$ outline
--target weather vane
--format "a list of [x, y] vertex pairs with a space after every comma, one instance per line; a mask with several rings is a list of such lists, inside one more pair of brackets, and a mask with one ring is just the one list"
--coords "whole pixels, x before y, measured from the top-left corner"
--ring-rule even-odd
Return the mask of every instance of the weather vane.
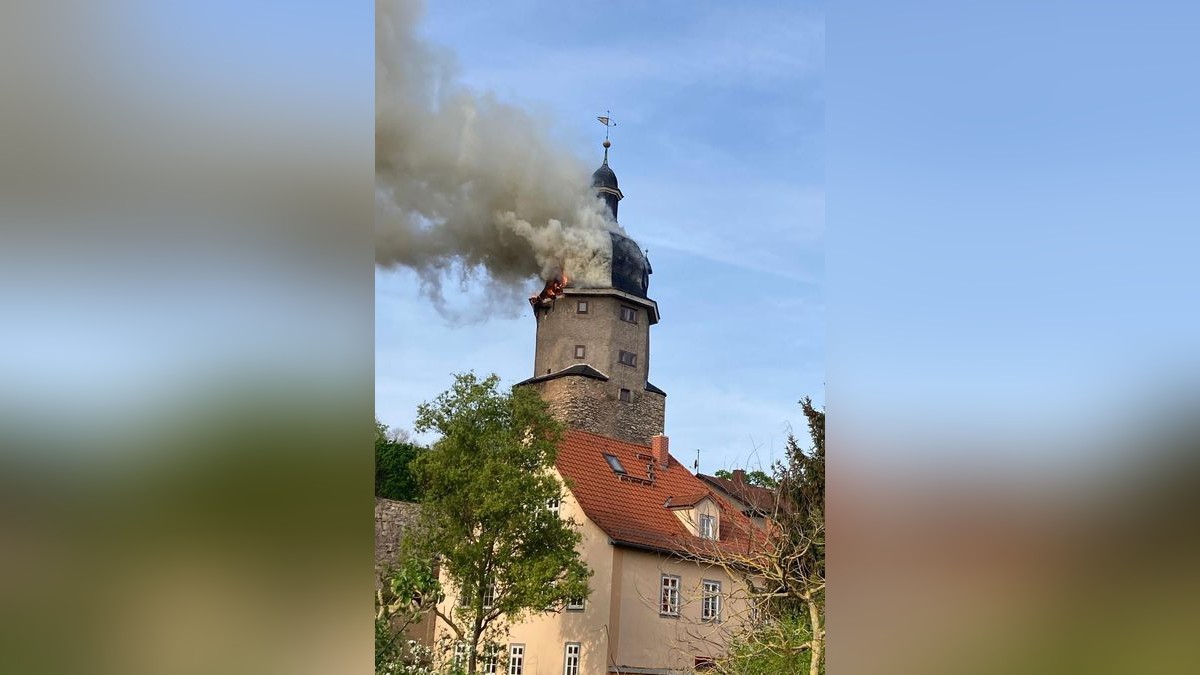
[[617, 125], [611, 118], [611, 111], [608, 109], [606, 116], [600, 116], [596, 119], [606, 127], [606, 132], [604, 144], [604, 147], [610, 147], [611, 144], [609, 140], [609, 130]]

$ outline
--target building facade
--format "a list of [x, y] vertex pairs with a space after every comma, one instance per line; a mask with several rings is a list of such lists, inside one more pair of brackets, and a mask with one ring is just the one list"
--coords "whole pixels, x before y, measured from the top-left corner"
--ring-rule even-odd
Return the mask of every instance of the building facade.
[[[479, 671], [527, 675], [589, 675], [598, 673], [685, 674], [720, 654], [748, 612], [737, 580], [720, 566], [704, 562], [714, 551], [746, 549], [753, 529], [748, 518], [671, 456], [664, 430], [666, 393], [649, 382], [650, 328], [660, 320], [657, 303], [648, 297], [650, 265], [635, 241], [614, 230], [611, 234], [611, 283], [601, 287], [576, 287], [568, 280], [551, 280], [541, 294], [530, 299], [537, 323], [534, 375], [516, 386], [534, 387], [568, 429], [554, 466], [565, 487], [563, 501], [551, 506], [580, 525], [582, 557], [593, 571], [588, 597], [552, 612], [538, 614], [506, 628], [503, 647], [493, 660], [485, 659]], [[593, 176], [593, 186], [614, 221], [622, 194], [608, 161], [606, 140], [604, 162]], [[450, 595], [445, 611], [458, 599]], [[439, 625], [439, 636], [449, 632]]]

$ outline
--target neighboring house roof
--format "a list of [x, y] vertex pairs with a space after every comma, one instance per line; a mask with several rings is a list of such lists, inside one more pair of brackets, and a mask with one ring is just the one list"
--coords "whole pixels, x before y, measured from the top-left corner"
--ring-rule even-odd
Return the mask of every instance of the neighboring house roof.
[[697, 474], [698, 478], [708, 485], [714, 487], [743, 505], [748, 513], [752, 515], [769, 516], [776, 512], [776, 496], [773, 490], [753, 485], [746, 482], [744, 472], [736, 471], [731, 479], [701, 474]]
[[[691, 534], [666, 504], [695, 499], [694, 504], [711, 494], [704, 484], [672, 457], [666, 467], [655, 467], [652, 479], [647, 471], [651, 448], [575, 429], [567, 430], [559, 448], [556, 465], [586, 516], [606, 533], [614, 544], [679, 553], [697, 553], [710, 549], [715, 545], [725, 549], [745, 551], [749, 545], [751, 528], [749, 519], [722, 499], [713, 499], [720, 509], [719, 543], [705, 540]], [[614, 455], [626, 470], [624, 477], [615, 473], [605, 458], [605, 454]]]

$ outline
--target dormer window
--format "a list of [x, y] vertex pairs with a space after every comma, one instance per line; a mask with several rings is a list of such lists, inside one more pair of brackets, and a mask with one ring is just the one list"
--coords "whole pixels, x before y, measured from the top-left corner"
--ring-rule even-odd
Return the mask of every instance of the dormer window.
[[609, 454], [604, 454], [605, 459], [614, 473], [621, 475], [625, 474], [626, 472], [620, 461], [616, 456]]
[[699, 493], [669, 497], [664, 504], [665, 508], [671, 510], [691, 535], [703, 539], [716, 541], [720, 539], [720, 509], [709, 493]]

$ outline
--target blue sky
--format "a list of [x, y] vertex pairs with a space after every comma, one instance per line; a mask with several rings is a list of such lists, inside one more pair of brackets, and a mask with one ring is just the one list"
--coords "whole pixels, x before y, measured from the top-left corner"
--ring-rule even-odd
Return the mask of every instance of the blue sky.
[[[913, 429], [955, 429], [1003, 449], [990, 457], [999, 463], [1052, 460], [1072, 470], [1103, 441], [1128, 432], [1135, 418], [1179, 400], [1179, 388], [1195, 381], [1200, 324], [1196, 319], [1200, 209], [1200, 99], [1193, 85], [1199, 54], [1193, 31], [1199, 14], [1195, 3], [1157, 2], [1120, 4], [1012, 2], [1003, 4], [850, 2], [830, 15], [839, 35], [831, 87], [829, 179], [837, 198], [834, 235], [829, 238], [830, 379], [845, 430], [868, 430], [895, 438]], [[941, 449], [976, 461], [990, 454], [961, 445]]]
[[[824, 9], [817, 3], [636, 3], [468, 2], [430, 5], [420, 29], [426, 40], [455, 54], [460, 82], [542, 115], [577, 154], [598, 166], [604, 129], [594, 118], [610, 109], [616, 122], [610, 159], [626, 197], [621, 204], [621, 224], [649, 253], [654, 268], [649, 295], [659, 302], [663, 320], [652, 329], [651, 381], [668, 391], [667, 428], [675, 455], [690, 464], [700, 448], [702, 470], [768, 463], [779, 456], [789, 424], [803, 432], [797, 399], [807, 394], [823, 404], [825, 371], [824, 231]], [[526, 304], [465, 326], [447, 321], [420, 295], [415, 275], [401, 268], [376, 272], [376, 413], [388, 425], [411, 429], [416, 406], [447, 388], [455, 371], [497, 372], [508, 385], [532, 375], [534, 324]], [[465, 308], [479, 289], [470, 289], [454, 302]]]

